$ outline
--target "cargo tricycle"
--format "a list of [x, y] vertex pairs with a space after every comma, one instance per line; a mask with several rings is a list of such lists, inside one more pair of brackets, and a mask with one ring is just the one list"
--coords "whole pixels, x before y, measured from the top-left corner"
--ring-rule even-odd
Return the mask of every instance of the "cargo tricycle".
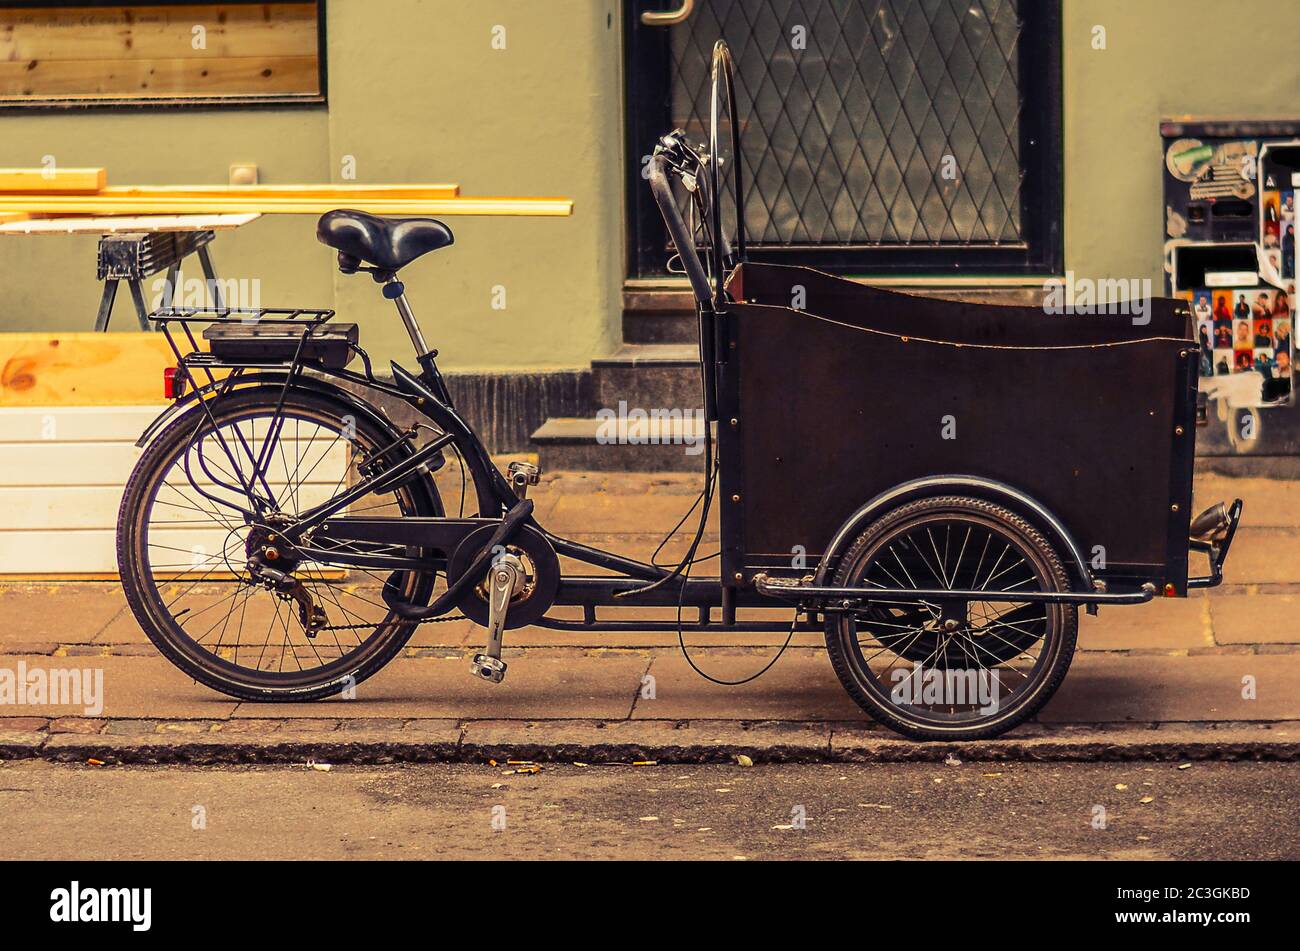
[[[514, 462], [503, 474], [453, 400], [406, 296], [399, 269], [454, 240], [444, 223], [337, 210], [322, 217], [317, 232], [347, 274], [368, 273], [392, 302], [413, 344], [418, 368], [376, 373], [353, 324], [335, 322], [332, 310], [165, 308], [151, 315], [176, 352], [169, 407], [139, 439], [144, 450], [123, 497], [118, 528], [118, 564], [131, 609], [162, 654], [196, 680], [241, 700], [290, 701], [324, 698], [354, 686], [393, 660], [421, 623], [466, 617], [485, 628], [472, 676], [496, 684], [506, 677], [505, 632], [528, 625], [562, 631], [784, 632], [823, 631], [833, 670], [861, 709], [899, 733], [926, 740], [998, 736], [1034, 715], [1062, 683], [1075, 648], [1079, 610], [1140, 603], [1217, 585], [1243, 509], [1240, 500], [1191, 513], [1198, 350], [1185, 302], [1152, 300], [1149, 322], [912, 296], [797, 267], [747, 261], [743, 164], [729, 51], [721, 42], [713, 51], [710, 141], [692, 144], [680, 130], [663, 136], [649, 164], [649, 181], [697, 306], [704, 414], [704, 490], [684, 519], [694, 532], [676, 565], [642, 561], [557, 536], [538, 521], [528, 494], [538, 467]], [[720, 551], [701, 552], [709, 511], [719, 507]], [[1191, 552], [1206, 556], [1206, 573], [1188, 574]]]

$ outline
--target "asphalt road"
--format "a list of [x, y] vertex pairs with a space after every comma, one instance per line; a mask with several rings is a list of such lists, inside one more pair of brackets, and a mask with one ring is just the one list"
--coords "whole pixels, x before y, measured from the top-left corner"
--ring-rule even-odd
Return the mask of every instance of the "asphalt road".
[[1287, 763], [1123, 763], [696, 766], [548, 766], [538, 773], [505, 775], [510, 766], [436, 765], [377, 767], [252, 767], [196, 768], [61, 766], [38, 761], [0, 763], [0, 859], [386, 858], [793, 859], [1069, 858], [1096, 859], [1300, 859], [1300, 770]]

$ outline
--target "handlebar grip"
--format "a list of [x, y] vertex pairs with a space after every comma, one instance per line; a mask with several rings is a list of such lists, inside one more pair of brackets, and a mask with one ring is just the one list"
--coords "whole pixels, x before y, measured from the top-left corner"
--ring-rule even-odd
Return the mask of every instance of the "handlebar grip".
[[663, 217], [671, 238], [685, 269], [697, 301], [705, 305], [712, 300], [712, 289], [705, 269], [698, 255], [694, 240], [682, 217], [671, 189], [667, 175], [667, 158], [663, 155], [656, 155], [651, 158], [649, 169], [649, 181], [652, 192]]

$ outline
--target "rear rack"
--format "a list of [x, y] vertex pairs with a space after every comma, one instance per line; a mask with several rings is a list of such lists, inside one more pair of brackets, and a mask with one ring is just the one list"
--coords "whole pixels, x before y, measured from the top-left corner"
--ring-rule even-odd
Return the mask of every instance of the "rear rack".
[[[218, 382], [213, 370], [232, 370], [236, 379], [244, 369], [287, 369], [290, 379], [305, 367], [344, 368], [354, 353], [360, 353], [356, 324], [325, 325], [336, 315], [333, 309], [307, 308], [167, 307], [155, 310], [147, 317], [163, 334], [176, 358], [175, 382], [168, 395], [199, 390], [201, 374], [210, 386]], [[195, 331], [195, 325], [203, 325], [202, 336], [208, 341], [209, 349], [202, 347]]]
[[196, 322], [209, 323], [238, 323], [242, 324], [275, 323], [290, 325], [318, 325], [335, 317], [335, 311], [331, 309], [291, 308], [185, 308], [169, 307], [157, 310], [148, 315], [148, 319], [164, 327], [168, 324]]

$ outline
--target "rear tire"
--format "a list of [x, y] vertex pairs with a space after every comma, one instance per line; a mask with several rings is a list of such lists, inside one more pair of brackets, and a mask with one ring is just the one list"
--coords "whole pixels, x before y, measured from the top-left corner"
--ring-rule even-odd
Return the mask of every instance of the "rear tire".
[[[911, 738], [924, 740], [983, 739], [998, 736], [1029, 719], [1048, 701], [1066, 676], [1077, 639], [1078, 611], [1076, 605], [1028, 602], [922, 601], [898, 597], [848, 613], [827, 613], [825, 630], [828, 653], [838, 678], [855, 702], [880, 723]], [[979, 499], [953, 496], [913, 501], [880, 517], [863, 531], [836, 564], [832, 579], [835, 586], [1000, 591], [1070, 591], [1069, 577], [1057, 553], [1038, 530], [1010, 509]], [[1012, 692], [1003, 699], [1004, 680], [1011, 681]], [[970, 703], [971, 688], [980, 691]]]
[[[228, 472], [244, 455], [222, 456], [203, 407], [196, 405], [165, 427], [144, 451], [126, 486], [117, 523], [117, 557], [126, 599], [140, 626], [164, 656], [193, 679], [230, 696], [249, 701], [303, 701], [331, 696], [372, 676], [400, 651], [419, 624], [402, 619], [370, 592], [385, 580], [370, 569], [352, 569], [340, 584], [340, 570], [304, 560], [293, 569], [327, 617], [329, 627], [353, 625], [357, 630], [322, 630], [309, 637], [296, 604], [254, 583], [245, 563], [251, 528], [244, 517], [209, 497], [247, 503], [240, 495], [211, 483], [237, 481]], [[345, 403], [311, 391], [291, 390], [284, 401], [285, 427], [266, 475], [287, 517], [336, 494], [355, 479], [358, 455], [391, 445], [398, 435]], [[238, 391], [209, 403], [219, 431], [232, 441], [243, 432], [257, 453], [258, 422], [272, 417], [279, 387], [271, 394], [262, 389]], [[373, 514], [442, 516], [444, 508], [432, 479], [420, 477], [383, 496], [367, 495], [348, 508]], [[427, 604], [436, 581], [433, 572], [398, 572], [400, 596], [414, 604]], [[247, 620], [270, 617], [264, 634]], [[210, 497], [199, 492], [189, 475], [195, 475]], [[410, 454], [410, 445], [392, 452], [393, 457]], [[213, 555], [206, 552], [225, 533]], [[244, 637], [246, 621], [252, 640]]]

